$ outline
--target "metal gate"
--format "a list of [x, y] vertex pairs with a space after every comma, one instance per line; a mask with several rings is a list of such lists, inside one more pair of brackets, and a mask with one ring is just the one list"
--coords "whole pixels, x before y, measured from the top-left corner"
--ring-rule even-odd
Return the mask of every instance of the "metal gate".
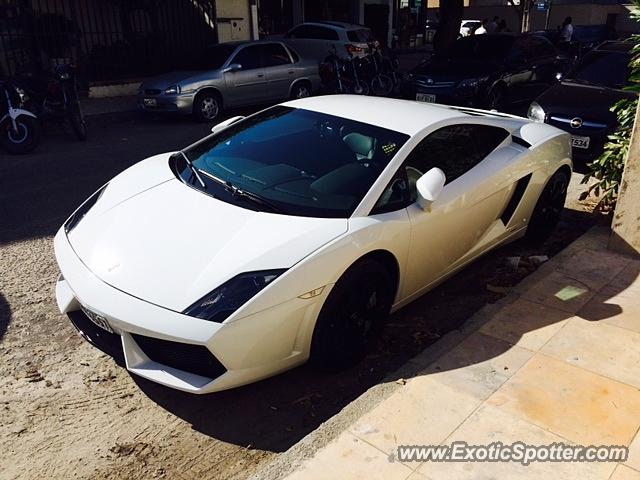
[[46, 70], [62, 62], [76, 63], [81, 78], [89, 82], [100, 82], [133, 79], [173, 69], [187, 68], [198, 60], [206, 47], [217, 42], [215, 7], [214, 0], [0, 0], [0, 77], [28, 71]]

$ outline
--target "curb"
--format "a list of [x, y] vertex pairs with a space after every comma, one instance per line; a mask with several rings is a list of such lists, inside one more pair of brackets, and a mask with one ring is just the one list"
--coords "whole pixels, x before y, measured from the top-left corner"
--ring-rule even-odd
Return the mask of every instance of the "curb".
[[595, 226], [574, 241], [514, 287], [510, 293], [495, 303], [485, 305], [468, 319], [459, 329], [450, 331], [398, 369], [385, 377], [381, 383], [372, 387], [290, 448], [249, 478], [253, 480], [279, 480], [289, 475], [299, 468], [318, 451], [336, 438], [351, 425], [403, 386], [397, 379], [409, 379], [416, 376], [444, 354], [452, 349], [478, 330], [494, 316], [496, 312], [518, 299], [523, 292], [555, 270], [557, 260], [566, 259], [587, 248], [598, 250], [606, 249], [606, 242], [602, 240], [609, 237], [609, 227]]

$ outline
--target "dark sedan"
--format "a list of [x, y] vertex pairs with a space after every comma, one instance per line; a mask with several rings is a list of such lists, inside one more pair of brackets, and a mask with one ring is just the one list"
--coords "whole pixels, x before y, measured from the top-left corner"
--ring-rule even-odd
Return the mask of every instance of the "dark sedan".
[[607, 136], [615, 129], [617, 122], [615, 114], [610, 110], [614, 103], [623, 98], [635, 98], [636, 94], [623, 89], [628, 84], [629, 72], [630, 51], [633, 45], [627, 42], [606, 42], [591, 51], [559, 82], [536, 99], [530, 106], [528, 115], [530, 119], [551, 124], [566, 131], [572, 135], [572, 141], [574, 157], [588, 159], [594, 158], [602, 152]]
[[484, 34], [461, 38], [454, 43], [445, 56], [436, 56], [421, 64], [412, 71], [402, 88], [403, 96], [420, 101], [441, 103], [454, 105], [496, 109], [501, 110], [522, 102], [528, 103], [553, 82], [557, 74], [565, 69], [566, 61], [559, 56], [555, 48], [547, 39], [535, 35], [493, 34]]

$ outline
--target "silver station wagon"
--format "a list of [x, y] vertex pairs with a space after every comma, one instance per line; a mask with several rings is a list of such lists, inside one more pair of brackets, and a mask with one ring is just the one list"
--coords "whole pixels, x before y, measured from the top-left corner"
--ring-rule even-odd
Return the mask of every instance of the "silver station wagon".
[[211, 47], [205, 52], [203, 69], [195, 71], [181, 71], [168, 73], [146, 80], [141, 86], [138, 93], [138, 103], [140, 108], [145, 111], [193, 114], [196, 119], [206, 122], [215, 121], [221, 114], [223, 109], [274, 102], [290, 98], [303, 98], [311, 95], [319, 89], [320, 83], [317, 60], [300, 58], [293, 48], [277, 41], [255, 41], [219, 44]]

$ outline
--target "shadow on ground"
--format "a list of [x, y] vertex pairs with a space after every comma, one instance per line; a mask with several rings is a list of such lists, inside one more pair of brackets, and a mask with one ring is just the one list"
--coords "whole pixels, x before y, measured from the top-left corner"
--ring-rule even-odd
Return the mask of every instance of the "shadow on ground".
[[12, 314], [11, 313], [11, 309], [6, 299], [2, 293], [0, 293], [0, 342], [5, 334], [8, 328], [9, 322], [10, 324]]

